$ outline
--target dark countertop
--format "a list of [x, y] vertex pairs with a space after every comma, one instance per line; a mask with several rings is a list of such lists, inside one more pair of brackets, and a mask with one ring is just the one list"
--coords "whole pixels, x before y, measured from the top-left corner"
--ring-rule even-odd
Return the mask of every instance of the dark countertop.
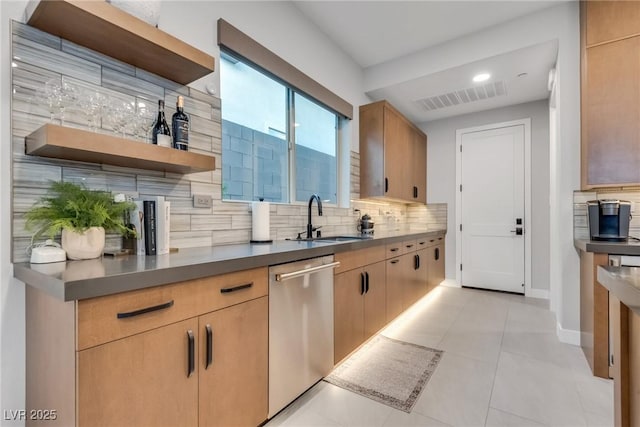
[[340, 242], [275, 241], [270, 244], [240, 244], [180, 249], [177, 253], [153, 256], [141, 256], [105, 257], [92, 260], [73, 261], [45, 264], [36, 264], [24, 263], [14, 264], [14, 276], [29, 285], [65, 301], [72, 301], [119, 293], [182, 281], [289, 262], [390, 243], [405, 239], [444, 236], [445, 230], [427, 231], [401, 231], [375, 234], [371, 239]]
[[613, 242], [597, 241], [582, 239], [574, 239], [574, 246], [578, 249], [586, 252], [603, 253], [615, 255], [640, 255], [640, 241], [629, 240], [628, 242]]
[[598, 266], [597, 273], [597, 280], [620, 300], [624, 304], [640, 316], [640, 267], [620, 267]]

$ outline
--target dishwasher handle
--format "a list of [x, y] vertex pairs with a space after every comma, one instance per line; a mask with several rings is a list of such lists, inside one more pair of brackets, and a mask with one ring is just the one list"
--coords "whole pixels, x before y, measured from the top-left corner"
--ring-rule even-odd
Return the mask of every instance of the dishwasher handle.
[[288, 273], [279, 273], [275, 275], [275, 281], [282, 282], [286, 280], [302, 276], [310, 273], [314, 273], [320, 271], [331, 268], [334, 268], [340, 266], [340, 261], [330, 263], [304, 269]]

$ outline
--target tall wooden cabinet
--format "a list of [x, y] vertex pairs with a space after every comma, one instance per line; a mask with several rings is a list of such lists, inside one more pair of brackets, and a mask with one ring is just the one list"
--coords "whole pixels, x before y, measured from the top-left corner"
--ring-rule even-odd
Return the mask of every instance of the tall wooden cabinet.
[[640, 184], [640, 2], [614, 1], [581, 1], [581, 63], [582, 181], [582, 189], [611, 186], [635, 186]]
[[386, 101], [380, 101], [360, 107], [360, 163], [361, 185], [360, 194], [362, 198], [385, 198], [407, 202], [426, 203], [426, 149], [427, 137], [421, 130], [414, 125]]

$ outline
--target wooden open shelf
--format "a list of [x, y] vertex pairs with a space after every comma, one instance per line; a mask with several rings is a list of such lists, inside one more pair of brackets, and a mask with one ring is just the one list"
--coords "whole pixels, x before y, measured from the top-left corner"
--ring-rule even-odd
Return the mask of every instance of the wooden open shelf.
[[215, 158], [211, 156], [184, 151], [131, 140], [118, 137], [50, 124], [46, 124], [26, 137], [26, 154], [45, 157], [88, 162], [134, 168], [163, 171], [184, 174], [215, 170]]
[[27, 24], [42, 30], [171, 80], [186, 85], [214, 71], [214, 58], [204, 52], [189, 45], [104, 1], [50, 0], [40, 0], [29, 16]]

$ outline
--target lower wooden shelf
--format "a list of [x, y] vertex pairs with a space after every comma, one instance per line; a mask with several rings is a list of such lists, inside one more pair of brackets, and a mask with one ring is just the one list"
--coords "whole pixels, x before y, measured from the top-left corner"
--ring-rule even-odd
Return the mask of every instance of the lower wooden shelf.
[[25, 138], [26, 142], [26, 154], [59, 159], [71, 160], [141, 169], [163, 171], [184, 174], [215, 170], [215, 158], [212, 156], [184, 151], [131, 140], [110, 135], [101, 134], [52, 124], [45, 124]]

